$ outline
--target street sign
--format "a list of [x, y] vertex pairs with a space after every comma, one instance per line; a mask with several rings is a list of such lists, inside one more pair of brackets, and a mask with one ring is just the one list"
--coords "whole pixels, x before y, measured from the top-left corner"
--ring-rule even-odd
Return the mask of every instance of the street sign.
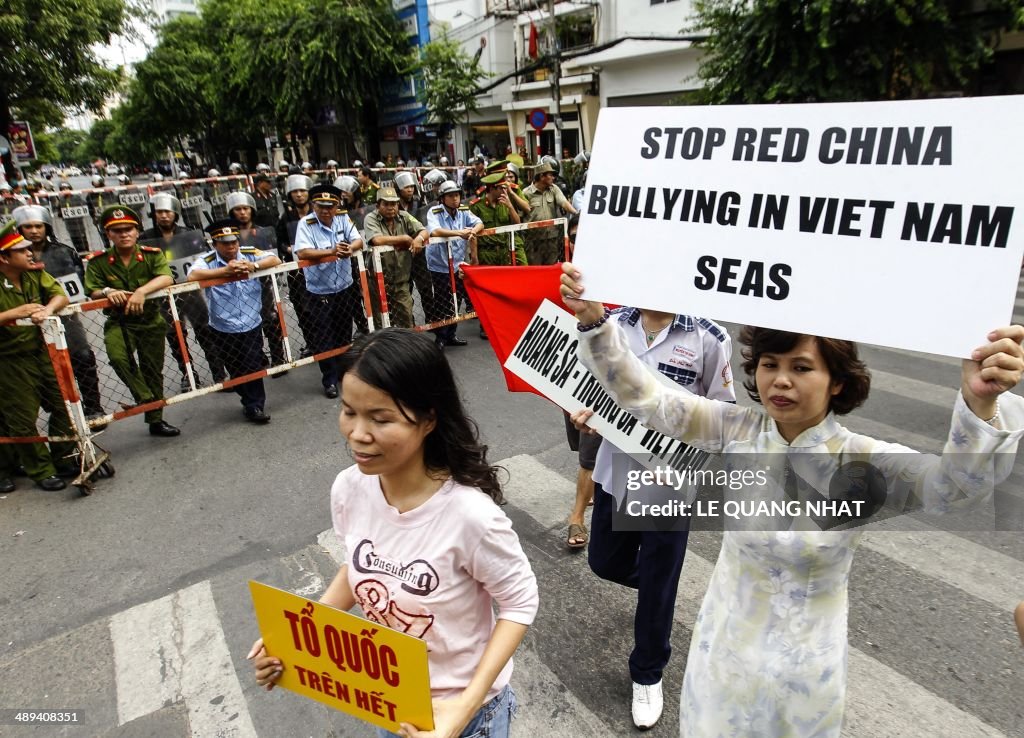
[[528, 114], [528, 122], [536, 131], [540, 131], [546, 126], [548, 119], [546, 112], [542, 109], [538, 108], [531, 110]]

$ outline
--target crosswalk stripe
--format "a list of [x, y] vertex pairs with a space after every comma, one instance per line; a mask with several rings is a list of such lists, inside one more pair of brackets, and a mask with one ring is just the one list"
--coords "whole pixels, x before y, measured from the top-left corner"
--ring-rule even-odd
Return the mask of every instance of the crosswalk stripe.
[[961, 366], [961, 359], [935, 354], [928, 354], [890, 347], [873, 346], [872, 349], [882, 352], [900, 355], [913, 359], [922, 359], [958, 368]]
[[871, 389], [887, 391], [941, 408], [951, 413], [959, 391], [959, 376], [955, 376], [951, 380], [955, 387], [944, 386], [878, 370], [871, 370]]
[[[845, 736], [899, 736], [956, 734], [1000, 738], [1003, 734], [851, 645], [849, 652], [846, 722]], [[1004, 608], [1010, 607], [1009, 596], [1018, 591], [1016, 574], [1021, 563], [949, 534], [910, 535], [887, 532], [869, 536], [868, 547], [893, 560], [917, 568], [923, 573]], [[523, 510], [544, 527], [553, 527], [563, 522], [574, 493], [574, 485], [530, 456], [522, 455], [500, 461], [512, 475], [505, 489], [510, 503]], [[676, 620], [691, 630], [711, 577], [714, 564], [691, 549], [687, 554], [680, 579]], [[981, 576], [966, 565], [969, 560], [984, 561], [987, 575]], [[938, 546], [943, 550], [942, 558], [935, 558]], [[950, 560], [958, 560], [960, 564], [950, 567]], [[928, 536], [935, 536], [934, 540], [922, 543]], [[969, 583], [971, 577], [977, 578], [979, 582]]]
[[145, 603], [116, 614], [110, 618], [110, 633], [114, 653], [118, 719], [120, 726], [169, 705], [183, 699], [188, 710], [191, 735], [197, 738], [255, 738], [256, 734], [233, 664], [213, 598], [211, 585], [208, 579], [157, 600]]

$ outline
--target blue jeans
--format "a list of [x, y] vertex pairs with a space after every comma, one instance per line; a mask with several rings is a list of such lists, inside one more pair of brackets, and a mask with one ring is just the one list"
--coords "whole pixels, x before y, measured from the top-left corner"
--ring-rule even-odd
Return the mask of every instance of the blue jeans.
[[[461, 738], [509, 738], [511, 723], [519, 707], [510, 685], [506, 685], [498, 695], [487, 703], [474, 715], [461, 734]], [[377, 738], [397, 738], [397, 734], [389, 732], [381, 728], [377, 728]]]

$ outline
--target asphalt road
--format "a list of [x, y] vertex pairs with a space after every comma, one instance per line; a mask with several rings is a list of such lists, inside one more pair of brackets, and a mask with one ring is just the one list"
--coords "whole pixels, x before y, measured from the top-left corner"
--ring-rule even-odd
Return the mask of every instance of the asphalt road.
[[[0, 603], [1, 708], [72, 708], [85, 711], [80, 727], [29, 729], [0, 725], [0, 735], [143, 736], [370, 736], [370, 727], [279, 689], [268, 695], [254, 685], [245, 652], [257, 633], [246, 582], [252, 578], [314, 597], [336, 571], [337, 549], [329, 535], [328, 489], [333, 476], [351, 463], [337, 430], [338, 403], [322, 397], [317, 369], [305, 366], [267, 384], [272, 424], [260, 428], [243, 423], [235, 394], [215, 394], [168, 409], [166, 419], [183, 429], [180, 439], [151, 439], [139, 417], [116, 423], [99, 441], [113, 453], [117, 477], [100, 483], [92, 497], [36, 491], [23, 479], [19, 491], [0, 497], [0, 556], [4, 569]], [[1024, 597], [1024, 541], [1019, 532], [921, 532], [871, 533], [856, 556], [850, 583], [850, 669], [846, 735], [867, 738], [882, 736], [1024, 736], [1024, 655], [1012, 626], [1011, 608]], [[515, 684], [522, 704], [514, 733], [535, 736], [630, 735], [628, 670], [633, 593], [593, 577], [583, 556], [564, 549], [564, 518], [571, 504], [576, 461], [566, 447], [559, 410], [536, 396], [507, 393], [496, 360], [471, 323], [461, 330], [472, 345], [448, 351], [469, 406], [491, 451], [509, 469], [508, 510], [541, 582], [541, 613], [517, 657]], [[950, 401], [960, 376], [955, 361], [870, 347], [864, 352], [876, 379], [870, 401], [845, 423], [852, 429], [927, 450], [939, 448], [948, 427]], [[716, 533], [693, 534], [678, 597], [673, 657], [666, 674], [666, 714], [651, 736], [677, 735], [679, 690], [693, 621], [720, 543]], [[1003, 527], [1022, 511], [1019, 485], [999, 503]]]

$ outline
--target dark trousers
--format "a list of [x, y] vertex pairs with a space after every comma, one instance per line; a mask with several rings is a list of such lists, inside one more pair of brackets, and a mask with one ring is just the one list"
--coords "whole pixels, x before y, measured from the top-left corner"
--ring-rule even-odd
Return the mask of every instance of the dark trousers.
[[[351, 298], [351, 290], [345, 290], [327, 295], [318, 295], [307, 291], [306, 296], [307, 300], [306, 313], [309, 321], [310, 331], [307, 337], [308, 346], [312, 354], [316, 354], [351, 344], [353, 317], [358, 308]], [[319, 361], [319, 365], [322, 376], [322, 383], [325, 388], [338, 383], [340, 374], [337, 356]]]
[[350, 299], [355, 308], [352, 319], [359, 334], [369, 334], [369, 323], [363, 303], [363, 297], [360, 272], [356, 258], [352, 257], [350, 261], [351, 265], [351, 273], [353, 277], [353, 284], [349, 287]]
[[[426, 250], [424, 249], [413, 256], [411, 274], [411, 281], [419, 295], [420, 303], [424, 313], [424, 319], [427, 324], [437, 320], [433, 285], [433, 281], [426, 260]], [[446, 292], [450, 289], [446, 287]]]
[[[174, 295], [183, 337], [187, 342], [188, 334], [186, 320], [192, 324], [198, 342], [207, 360], [214, 383], [221, 381], [224, 376], [224, 364], [219, 354], [214, 334], [208, 323], [209, 317], [207, 306], [202, 294], [198, 291]], [[186, 376], [185, 362], [168, 303], [163, 301], [160, 308], [167, 323], [166, 339], [172, 355], [178, 365], [182, 376]], [[197, 368], [193, 360], [193, 371]]]
[[[454, 317], [455, 313], [450, 277], [448, 272], [432, 272], [430, 274], [432, 280], [435, 303], [435, 321]], [[469, 312], [473, 309], [462, 279], [456, 276], [455, 281], [456, 296], [460, 303], [465, 305], [465, 310]], [[457, 324], [452, 324], [438, 328], [433, 331], [438, 338], [446, 341], [456, 337]]]
[[[211, 329], [218, 340], [225, 367], [232, 378], [245, 375], [262, 369], [264, 361], [261, 327], [242, 333], [228, 333]], [[240, 396], [242, 405], [245, 410], [261, 410], [265, 408], [266, 396], [263, 379], [259, 378], [234, 387], [234, 391]]]
[[678, 582], [686, 550], [688, 531], [613, 531], [615, 498], [603, 490], [600, 484], [595, 484], [594, 501], [587, 562], [598, 577], [639, 590], [634, 619], [634, 647], [629, 659], [629, 668], [632, 680], [640, 684], [654, 684], [661, 680], [663, 670], [671, 655], [670, 641]]
[[303, 339], [308, 344], [311, 330], [307, 310], [309, 300], [306, 288], [305, 275], [302, 268], [288, 273], [287, 279], [289, 296], [292, 303]]
[[[262, 330], [266, 338], [270, 355], [270, 366], [277, 366], [285, 363], [285, 356], [283, 342], [283, 335], [271, 284], [269, 279], [276, 279], [276, 275], [260, 279], [262, 308], [261, 310]], [[267, 365], [263, 359], [263, 366]]]

